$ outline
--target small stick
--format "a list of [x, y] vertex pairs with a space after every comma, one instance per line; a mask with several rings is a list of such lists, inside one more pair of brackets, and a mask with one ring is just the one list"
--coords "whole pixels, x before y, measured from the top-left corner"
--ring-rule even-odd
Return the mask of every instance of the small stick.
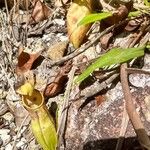
[[130, 19], [127, 19], [117, 24], [111, 26], [105, 29], [105, 30], [98, 34], [98, 35], [94, 40], [87, 43], [87, 45], [85, 45], [85, 46], [75, 50], [75, 52], [65, 57], [64, 57], [60, 60], [55, 62], [51, 62], [50, 66], [53, 67], [51, 66], [59, 65], [65, 62], [66, 61], [71, 59], [77, 56], [85, 51], [90, 47], [96, 42], [103, 36], [108, 33], [113, 29], [123, 24], [129, 20]]
[[[121, 82], [123, 91], [126, 104], [126, 109], [133, 126], [138, 138], [138, 140], [142, 147], [148, 149], [146, 150], [150, 150], [150, 140], [144, 127], [143, 123], [141, 121], [140, 117], [136, 111], [136, 109], [132, 99], [132, 95], [131, 95], [129, 86], [128, 81], [128, 75], [126, 70], [127, 68], [127, 63], [125, 63], [121, 65], [120, 74]], [[145, 21], [138, 35], [137, 36], [130, 45], [127, 46], [129, 47], [133, 47], [139, 40], [143, 34], [145, 30], [149, 23], [149, 21], [145, 20]]]
[[65, 145], [64, 147], [63, 135], [64, 136], [66, 124], [68, 111], [69, 107], [69, 99], [72, 86], [74, 75], [76, 68], [77, 67], [73, 66], [69, 74], [68, 73], [69, 78], [68, 82], [64, 96], [64, 102], [61, 115], [60, 120], [60, 121], [57, 132], [58, 134], [58, 148], [59, 150], [60, 146], [62, 146], [61, 149], [64, 149]]
[[101, 91], [101, 90], [106, 89], [109, 84], [113, 82], [111, 81], [113, 81], [120, 75], [118, 73], [114, 74], [106, 80], [101, 83], [97, 82], [91, 86], [89, 87], [90, 89], [89, 91], [87, 87], [87, 89], [82, 90], [80, 96], [80, 97], [84, 97], [84, 99], [86, 99], [93, 96]]
[[[9, 18], [9, 16], [8, 5], [7, 0], [3, 1], [5, 2], [6, 12], [8, 18]], [[10, 19], [8, 19], [8, 20], [9, 20]]]
[[143, 74], [150, 75], [150, 71], [146, 70], [139, 69], [135, 68], [126, 68], [127, 73], [130, 74]]
[[150, 141], [148, 136], [141, 121], [139, 116], [136, 111], [134, 104], [132, 100], [132, 96], [130, 92], [128, 81], [128, 76], [126, 71], [127, 65], [126, 63], [125, 63], [121, 65], [121, 72], [120, 70], [121, 78], [121, 82], [124, 95], [124, 96], [126, 103], [126, 109], [128, 113], [128, 114], [133, 126], [138, 137], [138, 139], [141, 145], [148, 150], [150, 150]]
[[114, 25], [110, 27], [105, 30], [98, 35], [94, 40], [90, 42], [86, 45], [84, 45], [86, 46], [82, 48], [82, 46], [80, 49], [76, 49], [75, 52], [67, 56], [62, 58], [61, 60], [54, 62], [51, 63], [51, 66], [63, 64], [62, 63], [73, 58], [77, 56], [85, 51], [91, 46], [98, 40], [101, 38], [99, 37], [101, 37], [112, 30], [115, 26], [116, 25]]

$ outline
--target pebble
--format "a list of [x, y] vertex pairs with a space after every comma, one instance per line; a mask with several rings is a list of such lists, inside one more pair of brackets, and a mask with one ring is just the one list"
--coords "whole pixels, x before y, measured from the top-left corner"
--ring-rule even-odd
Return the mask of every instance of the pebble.
[[65, 25], [65, 21], [61, 19], [54, 19], [53, 22], [59, 25], [64, 26]]
[[5, 150], [12, 150], [12, 145], [10, 143], [5, 146]]
[[67, 41], [63, 42], [58, 42], [54, 45], [50, 47], [49, 48], [47, 52], [49, 58], [56, 61], [56, 60], [60, 60], [63, 56], [66, 50], [68, 43]]
[[13, 115], [9, 112], [5, 114], [4, 113], [3, 118], [9, 122], [9, 123], [13, 122], [14, 118]]

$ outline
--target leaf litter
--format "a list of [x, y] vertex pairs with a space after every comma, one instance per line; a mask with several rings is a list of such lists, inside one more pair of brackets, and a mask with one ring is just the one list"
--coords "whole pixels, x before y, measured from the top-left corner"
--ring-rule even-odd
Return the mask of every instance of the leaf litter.
[[[60, 26], [56, 21], [54, 25], [49, 18], [61, 20], [65, 21], [64, 29], [66, 26], [66, 17], [67, 9], [59, 6], [61, 5], [62, 1], [53, 2], [42, 2], [37, 0], [35, 4], [28, 8], [29, 12], [32, 17], [29, 21], [28, 27], [22, 24], [21, 23], [19, 29], [23, 28], [24, 30], [22, 36], [19, 40], [29, 44], [30, 46], [34, 47], [36, 42], [37, 44], [40, 40], [44, 46], [44, 51], [42, 46], [41, 48], [41, 52], [34, 53], [21, 51], [17, 58], [17, 56], [19, 43], [15, 43], [12, 48], [14, 53], [12, 57], [10, 57], [5, 44], [2, 48], [5, 55], [1, 56], [4, 57], [2, 65], [3, 69], [7, 73], [1, 72], [1, 83], [9, 82], [8, 87], [2, 86], [2, 90], [6, 92], [6, 97], [1, 97], [2, 101], [11, 101], [14, 106], [16, 106], [21, 105], [19, 101], [12, 101], [14, 99], [9, 86], [14, 85], [18, 77], [13, 75], [15, 70], [11, 70], [9, 60], [15, 66], [17, 67], [17, 74], [21, 73], [25, 81], [27, 80], [27, 76], [29, 77], [32, 75], [27, 71], [31, 71], [35, 77], [34, 80], [37, 89], [44, 92], [48, 100], [47, 105], [50, 106], [55, 101], [58, 105], [60, 110], [61, 110], [63, 103], [65, 89], [67, 85], [68, 74], [73, 65], [77, 65], [82, 75], [82, 70], [84, 64], [89, 65], [96, 60], [98, 56], [104, 54], [109, 49], [113, 48], [116, 41], [117, 47], [120, 47], [121, 42], [129, 44], [129, 39], [131, 40], [137, 37], [132, 34], [140, 31], [144, 19], [143, 17], [136, 19], [141, 22], [127, 21], [126, 28], [124, 26], [120, 25], [119, 28], [122, 26], [123, 30], [119, 30], [118, 28], [113, 28], [106, 37], [100, 42], [100, 40], [88, 49], [88, 55], [92, 57], [81, 63], [83, 66], [76, 64], [76, 62], [80, 63], [81, 57], [86, 56], [86, 52], [74, 58], [70, 64], [62, 63], [61, 65], [51, 66], [51, 61], [58, 61], [72, 53], [80, 50], [81, 49], [75, 50], [70, 43], [68, 47], [64, 44], [63, 46], [60, 44], [68, 38], [65, 32], [60, 28], [60, 30], [55, 29], [55, 25]], [[89, 86], [93, 85], [92, 90], [88, 89], [88, 85], [83, 85], [82, 90], [81, 88], [77, 86], [73, 88], [70, 94], [70, 103], [72, 104], [69, 109], [67, 125], [65, 137], [66, 143], [66, 149], [109, 149], [110, 143], [106, 148], [104, 143], [112, 142], [102, 139], [111, 138], [118, 138], [121, 121], [123, 106], [123, 97], [120, 82], [116, 81], [112, 82], [106, 82], [105, 78], [97, 78], [93, 72], [92, 77], [87, 80]], [[111, 7], [117, 7], [116, 11], [112, 17], [112, 19], [109, 17], [100, 23], [103, 25], [103, 30], [107, 29], [108, 25], [119, 24], [122, 20], [126, 19], [132, 7], [132, 4], [128, 5], [123, 2], [116, 3], [113, 5], [111, 1]], [[146, 83], [139, 88], [131, 87], [132, 95], [137, 99], [136, 104], [138, 110], [141, 111], [145, 110], [145, 106], [142, 101], [142, 97], [146, 97], [149, 93], [148, 75], [142, 75], [146, 77], [140, 76], [139, 80], [136, 79], [137, 86], [139, 81]], [[27, 149], [30, 147], [40, 149], [38, 145], [33, 142], [34, 138], [30, 141], [27, 135], [23, 137], [24, 133], [31, 134], [31, 131], [27, 132], [29, 125], [25, 123], [22, 127], [21, 133], [18, 137], [23, 145], [21, 145], [17, 140], [15, 146], [20, 149]], [[14, 118], [16, 118], [16, 122], [14, 122], [12, 118], [11, 127], [13, 127], [14, 133], [8, 136], [9, 132], [4, 134], [0, 134], [0, 137], [6, 135], [3, 139], [5, 144], [10, 141], [13, 141], [15, 133], [19, 130], [22, 120], [22, 116], [17, 118], [19, 112], [15, 112]], [[80, 96], [80, 93], [83, 93], [83, 89], [87, 93], [93, 90], [97, 87], [105, 84], [104, 91], [97, 92], [95, 96], [87, 97], [87, 100]], [[99, 72], [104, 71], [101, 75], [109, 78], [109, 69], [112, 71], [115, 68], [119, 69], [118, 65], [117, 67], [102, 70], [96, 69], [95, 71]], [[2, 115], [1, 118], [5, 118], [7, 122], [3, 122], [3, 126], [2, 129], [7, 129], [13, 132], [8, 125], [9, 119], [8, 119]], [[126, 134], [131, 137], [135, 135], [130, 124]], [[14, 142], [11, 142], [7, 145], [2, 144], [2, 149], [7, 148], [11, 149]], [[120, 35], [120, 33], [124, 32], [124, 28], [128, 34], [124, 34], [124, 39], [122, 37], [117, 38], [115, 32]], [[2, 41], [13, 41], [14, 39], [6, 38], [3, 33], [1, 36]], [[148, 69], [150, 64], [146, 62], [150, 55], [146, 53], [144, 58], [147, 58], [143, 66], [148, 65]], [[30, 38], [26, 39], [26, 35], [30, 34], [28, 31], [29, 27], [33, 31]], [[35, 63], [41, 55], [43, 59], [37, 66]], [[95, 52], [95, 46], [97, 43], [102, 48]], [[86, 45], [87, 40], [86, 38], [81, 42], [83, 43], [82, 48]], [[135, 145], [140, 147], [137, 143], [134, 145], [132, 144], [127, 147], [132, 149]], [[146, 120], [144, 120], [146, 129], [150, 132]], [[63, 1], [65, 6], [69, 4], [71, 6], [70, 1]], [[139, 75], [131, 75], [130, 80], [132, 80], [135, 76], [139, 78]], [[46, 33], [44, 26], [52, 30]], [[90, 31], [86, 36], [91, 33], [96, 36], [97, 33]], [[115, 149], [115, 144], [111, 144], [111, 148]], [[148, 14], [144, 14], [145, 17], [149, 17]], [[2, 30], [4, 33], [4, 27], [2, 24]], [[54, 47], [50, 50], [48, 50], [49, 47]], [[76, 96], [79, 100], [75, 101]], [[148, 5], [146, 0], [144, 4]], [[134, 64], [138, 67], [139, 67], [139, 64]], [[122, 4], [119, 8], [118, 4]], [[33, 34], [38, 32], [41, 34]], [[23, 84], [21, 80], [19, 84]], [[38, 26], [42, 27], [39, 30]], [[133, 35], [132, 38], [128, 35]], [[101, 84], [103, 79], [104, 84]], [[101, 5], [103, 9], [105, 6]], [[119, 38], [121, 40], [117, 43]], [[56, 46], [53, 44], [57, 42]], [[150, 33], [147, 29], [146, 32]], [[95, 84], [96, 81], [99, 84]], [[28, 74], [26, 77], [25, 73]], [[6, 73], [8, 74], [6, 78]]]

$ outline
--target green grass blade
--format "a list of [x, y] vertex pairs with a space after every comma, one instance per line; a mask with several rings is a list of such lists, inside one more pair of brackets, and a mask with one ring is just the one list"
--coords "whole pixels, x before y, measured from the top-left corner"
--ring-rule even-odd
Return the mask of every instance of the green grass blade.
[[115, 64], [119, 64], [125, 62], [134, 58], [139, 57], [144, 55], [144, 51], [145, 47], [140, 47], [136, 48], [126, 48], [128, 49], [115, 48], [106, 53], [99, 58], [84, 71], [83, 72], [83, 73], [76, 78], [75, 83], [80, 83], [89, 76], [92, 72], [98, 68], [102, 68], [106, 66], [109, 66]]
[[141, 13], [141, 11], [132, 11], [134, 12], [129, 12], [128, 17], [136, 17], [140, 15]]
[[83, 25], [95, 22], [96, 21], [101, 21], [101, 20], [106, 18], [113, 15], [112, 14], [111, 12], [104, 12], [102, 13], [97, 13], [88, 15], [81, 20], [78, 24], [79, 25]]

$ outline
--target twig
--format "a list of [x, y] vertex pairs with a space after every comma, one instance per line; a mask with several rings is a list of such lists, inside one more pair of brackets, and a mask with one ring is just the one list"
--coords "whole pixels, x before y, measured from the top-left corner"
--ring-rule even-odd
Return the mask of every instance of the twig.
[[127, 73], [130, 74], [145, 74], [150, 75], [150, 71], [141, 69], [133, 68], [126, 68]]
[[77, 56], [85, 51], [98, 40], [101, 38], [99, 37], [101, 37], [112, 30], [115, 26], [116, 25], [114, 25], [110, 27], [105, 30], [98, 35], [94, 40], [90, 42], [86, 45], [85, 46], [85, 47], [78, 49], [75, 50], [75, 52], [67, 56], [62, 58], [60, 61], [52, 62], [51, 65], [52, 66], [61, 64], [66, 61], [71, 59]]
[[140, 42], [140, 45], [144, 45], [149, 41], [150, 37], [150, 31], [148, 32], [147, 32]]
[[20, 133], [23, 126], [25, 122], [29, 116], [29, 115], [30, 114], [26, 115], [19, 128], [16, 136], [13, 143], [12, 150], [15, 150], [16, 143], [19, 133]]
[[128, 20], [129, 19], [125, 20], [117, 24], [111, 26], [107, 28], [102, 32], [98, 34], [96, 38], [92, 41], [88, 42], [86, 46], [85, 44], [85, 46], [75, 50], [75, 52], [67, 56], [62, 58], [61, 60], [55, 62], [51, 62], [50, 66], [59, 65], [65, 62], [66, 61], [71, 59], [77, 56], [85, 51], [90, 47], [96, 42], [103, 36], [108, 33], [113, 29], [123, 24], [128, 21]]
[[107, 88], [107, 87], [111, 82], [112, 84], [112, 80], [113, 81], [120, 75], [117, 73], [115, 74], [114, 74], [106, 80], [101, 83], [97, 82], [91, 86], [86, 89], [82, 90], [80, 96], [80, 97], [84, 97], [84, 99], [86, 99], [93, 96], [102, 90]]
[[117, 143], [115, 150], [122, 150], [123, 140], [124, 142], [125, 135], [129, 120], [128, 114], [127, 114], [125, 106], [124, 107], [124, 108], [122, 120], [121, 126], [120, 133]]
[[[137, 36], [129, 46], [129, 47], [133, 47], [137, 42], [138, 40], [139, 42], [139, 40], [143, 34], [148, 25], [149, 25], [150, 21], [149, 20], [145, 20], [142, 27], [141, 28], [141, 29]], [[143, 43], [140, 45], [145, 45]]]
[[[120, 75], [122, 87], [126, 104], [126, 109], [133, 126], [138, 138], [139, 142], [140, 143], [142, 147], [147, 148], [145, 149], [150, 150], [150, 140], [145, 130], [144, 126], [141, 121], [140, 117], [136, 111], [134, 104], [132, 100], [132, 95], [131, 95], [129, 86], [128, 81], [128, 75], [126, 70], [127, 68], [127, 63], [125, 63], [121, 65]], [[144, 22], [138, 35], [137, 36], [130, 45], [127, 46], [129, 47], [133, 47], [137, 42], [143, 34], [145, 30], [149, 23], [149, 20], [145, 20], [145, 22]]]
[[77, 67], [73, 66], [69, 74], [68, 73], [69, 78], [68, 82], [64, 96], [64, 102], [62, 110], [62, 113], [60, 118], [60, 122], [58, 127], [58, 131], [57, 131], [59, 139], [58, 142], [58, 148], [59, 150], [60, 146], [62, 146], [61, 149], [64, 149], [64, 143], [63, 138], [65, 131], [66, 123], [67, 119], [67, 115], [69, 107], [69, 98], [72, 86], [74, 75], [76, 68]]
[[7, 0], [3, 1], [5, 2], [6, 12], [8, 19], [9, 21], [9, 16], [8, 5]]
[[145, 148], [149, 150], [150, 150], [150, 141], [148, 136], [141, 121], [139, 116], [136, 111], [134, 104], [132, 100], [132, 98], [129, 87], [128, 80], [128, 76], [126, 71], [127, 65], [126, 63], [121, 65], [121, 72], [120, 70], [121, 78], [121, 82], [124, 95], [124, 96], [126, 103], [126, 109], [133, 126], [138, 137], [138, 139], [141, 145]]

